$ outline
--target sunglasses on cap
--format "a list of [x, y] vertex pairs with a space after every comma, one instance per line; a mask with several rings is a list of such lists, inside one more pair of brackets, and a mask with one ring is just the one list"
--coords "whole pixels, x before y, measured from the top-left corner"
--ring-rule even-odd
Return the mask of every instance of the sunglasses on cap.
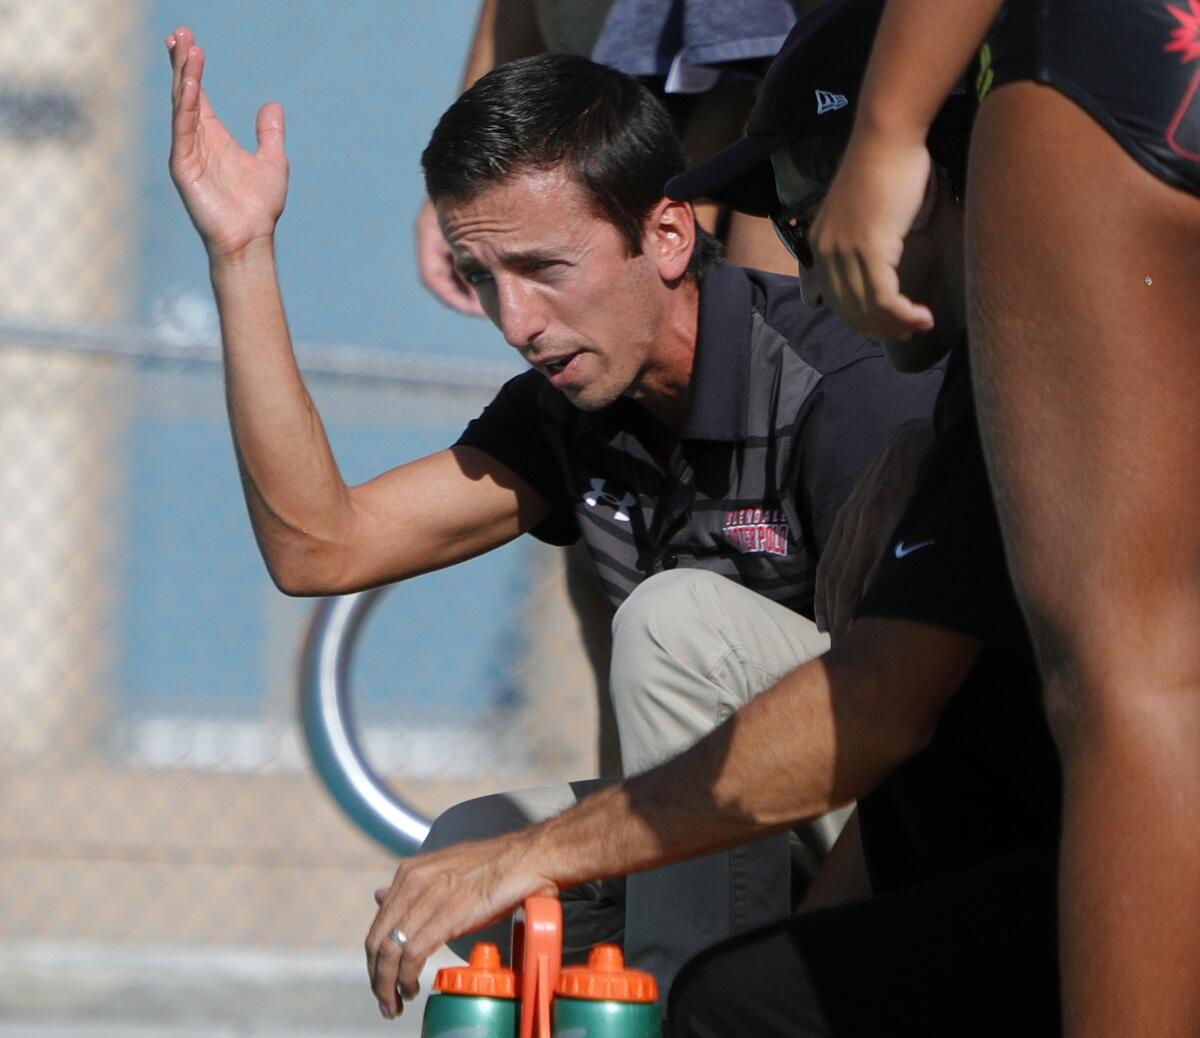
[[784, 246], [792, 256], [803, 268], [812, 270], [814, 263], [814, 258], [807, 235], [818, 204], [828, 192], [828, 185], [824, 185], [810, 192], [794, 204], [777, 211], [769, 216], [778, 236]]
[[[815, 189], [790, 206], [781, 209], [769, 216], [779, 238], [792, 257], [806, 270], [813, 270], [814, 258], [808, 236], [809, 229], [818, 204], [828, 192], [830, 185], [824, 185]], [[919, 231], [927, 228], [937, 197], [937, 180], [939, 176], [949, 179], [949, 173], [941, 166], [933, 164], [922, 203], [910, 231]]]

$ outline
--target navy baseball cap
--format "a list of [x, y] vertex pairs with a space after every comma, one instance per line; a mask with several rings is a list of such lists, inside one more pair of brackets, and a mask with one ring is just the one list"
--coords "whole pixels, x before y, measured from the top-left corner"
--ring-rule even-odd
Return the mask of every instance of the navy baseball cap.
[[[770, 154], [795, 137], [848, 135], [853, 123], [856, 104], [885, 0], [826, 0], [797, 21], [765, 75], [742, 139], [667, 181], [664, 191], [670, 199], [691, 200], [706, 197], [737, 210], [756, 215], [768, 215], [778, 207]], [[935, 129], [968, 128], [974, 115], [976, 102], [960, 82], [936, 119]]]

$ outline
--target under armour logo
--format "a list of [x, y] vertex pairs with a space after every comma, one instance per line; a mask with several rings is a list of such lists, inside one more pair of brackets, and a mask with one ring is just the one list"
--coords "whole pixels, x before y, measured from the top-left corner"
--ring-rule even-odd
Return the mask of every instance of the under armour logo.
[[636, 504], [638, 500], [632, 495], [626, 492], [619, 498], [614, 494], [605, 491], [606, 481], [602, 479], [592, 478], [590, 482], [592, 489], [583, 495], [583, 500], [587, 506], [593, 508], [602, 503], [613, 508], [615, 520], [619, 522], [631, 522], [631, 517], [627, 509]]
[[843, 95], [817, 89], [815, 93], [817, 104], [817, 114], [820, 115], [846, 107], [849, 103], [847, 98]]

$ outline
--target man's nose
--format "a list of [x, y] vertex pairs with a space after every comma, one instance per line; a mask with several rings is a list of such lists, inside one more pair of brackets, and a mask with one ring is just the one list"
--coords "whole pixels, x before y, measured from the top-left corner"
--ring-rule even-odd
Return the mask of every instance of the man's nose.
[[809, 308], [820, 309], [824, 307], [825, 303], [818, 277], [815, 270], [799, 266], [798, 273], [802, 300]]
[[547, 328], [544, 310], [535, 292], [527, 285], [506, 279], [498, 283], [498, 305], [497, 324], [509, 345], [520, 349], [538, 337]]

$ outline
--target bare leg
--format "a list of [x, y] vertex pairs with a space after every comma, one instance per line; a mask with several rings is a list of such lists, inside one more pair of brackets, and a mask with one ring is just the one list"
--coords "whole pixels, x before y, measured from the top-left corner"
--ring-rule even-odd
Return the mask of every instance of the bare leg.
[[997, 90], [983, 105], [973, 139], [968, 200], [968, 274], [973, 362], [981, 424], [1014, 576], [1038, 651], [1049, 717], [1063, 761], [1065, 790], [1060, 908], [1067, 1034], [1077, 1036], [1194, 1035], [1200, 1027], [1200, 522], [1200, 199], [1162, 184], [1136, 163], [1083, 111], [1051, 88], [1019, 82]]

